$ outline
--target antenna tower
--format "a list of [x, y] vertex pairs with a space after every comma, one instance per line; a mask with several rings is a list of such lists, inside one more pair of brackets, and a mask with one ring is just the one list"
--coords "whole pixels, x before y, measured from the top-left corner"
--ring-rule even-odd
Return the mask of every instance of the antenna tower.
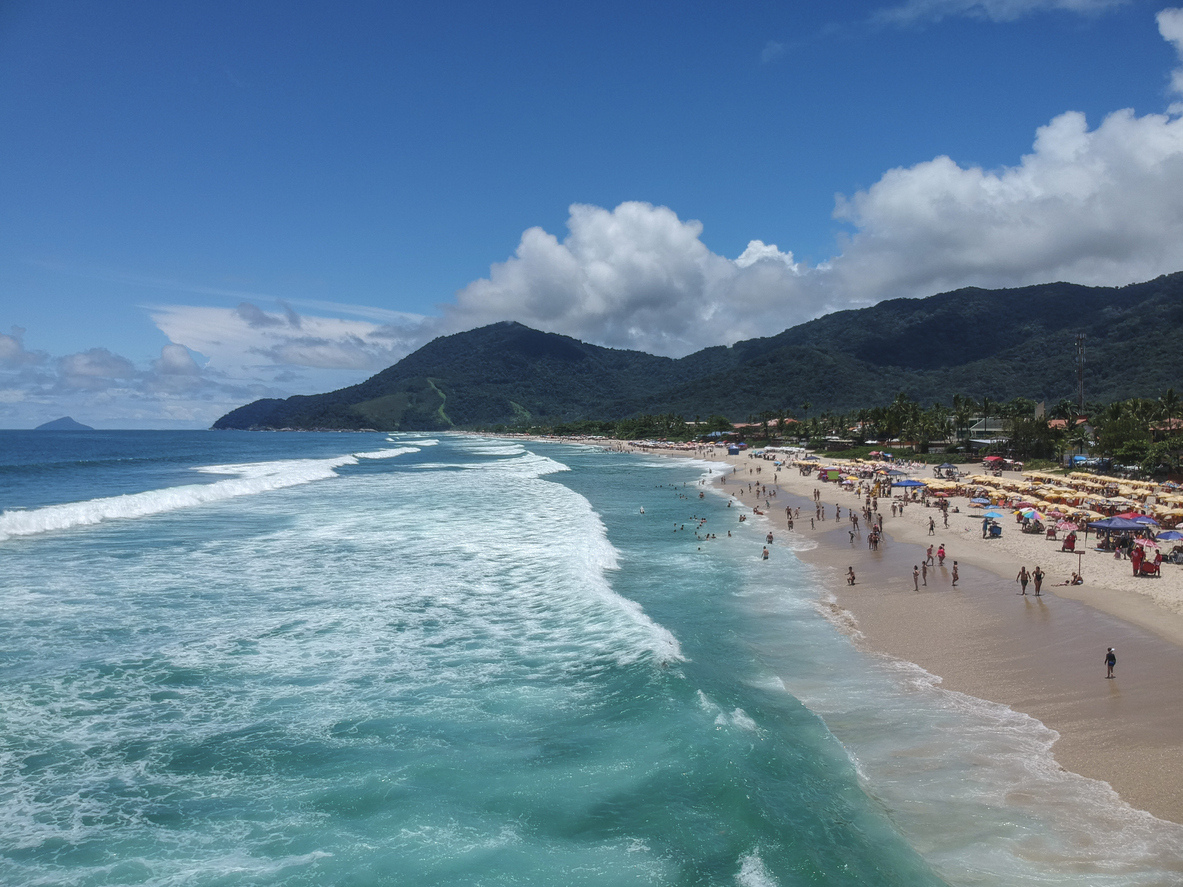
[[1079, 333], [1076, 338], [1076, 354], [1079, 407], [1079, 414], [1084, 416], [1085, 410], [1084, 379], [1085, 355], [1085, 334]]

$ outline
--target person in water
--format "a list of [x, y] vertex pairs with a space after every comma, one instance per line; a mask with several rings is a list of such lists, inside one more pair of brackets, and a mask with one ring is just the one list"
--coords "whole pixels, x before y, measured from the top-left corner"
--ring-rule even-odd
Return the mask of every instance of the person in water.
[[769, 550], [765, 545], [762, 552], [762, 559], [765, 560], [769, 559]]
[[848, 566], [847, 581], [848, 585], [852, 586], [856, 583], [856, 579], [854, 571], [852, 566]]

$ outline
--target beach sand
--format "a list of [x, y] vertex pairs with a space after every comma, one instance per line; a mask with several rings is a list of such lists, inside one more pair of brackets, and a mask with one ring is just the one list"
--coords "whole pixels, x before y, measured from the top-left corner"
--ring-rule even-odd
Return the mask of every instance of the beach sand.
[[[941, 686], [1012, 707], [1036, 718], [1061, 734], [1052, 751], [1066, 769], [1109, 783], [1130, 804], [1167, 820], [1183, 821], [1183, 567], [1164, 564], [1162, 579], [1134, 578], [1129, 563], [1090, 551], [1082, 559], [1086, 586], [1053, 587], [1077, 569], [1078, 557], [1059, 551], [1060, 543], [1022, 534], [1003, 520], [1003, 539], [982, 540], [980, 511], [968, 509], [967, 499], [950, 500], [962, 513], [949, 515], [949, 529], [943, 529], [940, 511], [914, 503], [893, 519], [889, 501], [881, 499], [886, 537], [875, 552], [866, 545], [866, 529], [850, 543], [848, 507], [859, 507], [858, 497], [833, 483], [822, 483], [790, 466], [781, 470], [769, 517], [777, 533], [787, 533], [784, 508], [789, 505], [802, 509], [793, 531], [820, 543], [797, 557], [816, 567], [854, 626], [853, 637], [864, 648], [914, 662], [943, 680]], [[715, 455], [710, 461], [728, 461], [744, 481], [742, 500], [749, 507], [758, 501], [747, 492], [748, 470], [761, 465], [760, 479], [767, 485], [776, 475], [772, 462]], [[920, 564], [929, 543], [947, 548], [946, 567], [929, 567], [927, 588], [913, 589], [912, 566]], [[1039, 563], [1047, 574], [1041, 597], [1021, 596], [1015, 577], [1022, 563], [1031, 571]], [[828, 519], [810, 530], [814, 488], [819, 489]], [[1109, 646], [1115, 647], [1118, 662], [1113, 681], [1105, 678], [1104, 655]], [[951, 587], [952, 561], [959, 561], [960, 582]], [[854, 567], [857, 585], [846, 585], [846, 569]], [[842, 504], [843, 520], [834, 522], [834, 504]], [[936, 518], [936, 535], [928, 536], [928, 517]]]

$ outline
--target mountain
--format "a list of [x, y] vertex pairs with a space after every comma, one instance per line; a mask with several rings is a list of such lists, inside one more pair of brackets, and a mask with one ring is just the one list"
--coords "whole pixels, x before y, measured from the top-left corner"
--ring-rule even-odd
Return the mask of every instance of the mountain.
[[302, 428], [426, 430], [519, 423], [537, 419], [620, 418], [638, 413], [677, 412], [687, 416], [719, 414], [739, 420], [755, 412], [810, 403], [812, 410], [846, 410], [885, 404], [901, 391], [922, 402], [949, 402], [953, 394], [1004, 401], [1020, 396], [1053, 403], [1076, 396], [1076, 336], [1086, 335], [1085, 394], [1091, 402], [1157, 395], [1170, 386], [1183, 388], [1183, 272], [1119, 288], [1056, 283], [1001, 290], [967, 288], [920, 299], [898, 299], [827, 315], [768, 337], [708, 348], [679, 359], [601, 347], [507, 321], [437, 339], [361, 384], [325, 394], [256, 401], [222, 416], [213, 428]]
[[45, 431], [91, 431], [96, 430], [91, 427], [77, 422], [69, 417], [63, 417], [38, 426], [32, 430]]

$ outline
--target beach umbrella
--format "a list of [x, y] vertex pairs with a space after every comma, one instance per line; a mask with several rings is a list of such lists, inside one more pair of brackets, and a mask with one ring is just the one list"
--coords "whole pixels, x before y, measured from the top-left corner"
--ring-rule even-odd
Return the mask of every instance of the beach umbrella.
[[1135, 540], [1135, 544], [1143, 547], [1152, 548], [1159, 548], [1156, 542], [1152, 540], [1144, 538], [1139, 538]]
[[1157, 535], [1156, 539], [1159, 541], [1179, 541], [1183, 540], [1183, 533], [1173, 530], [1168, 530]]
[[913, 487], [924, 486], [926, 482], [918, 480], [908, 479], [906, 480], [893, 482], [893, 486], [900, 487]]
[[1105, 519], [1091, 522], [1087, 525], [1093, 529], [1108, 530], [1141, 530], [1146, 529], [1145, 525], [1119, 517], [1112, 517]]
[[1061, 521], [1057, 523], [1056, 528], [1061, 530], [1076, 529], [1076, 525], [1069, 521]]
[[980, 505], [986, 505], [990, 504], [990, 499], [978, 497], [971, 500], [971, 504]]
[[1003, 517], [1001, 513], [991, 510], [983, 514], [983, 517], [995, 519]]

